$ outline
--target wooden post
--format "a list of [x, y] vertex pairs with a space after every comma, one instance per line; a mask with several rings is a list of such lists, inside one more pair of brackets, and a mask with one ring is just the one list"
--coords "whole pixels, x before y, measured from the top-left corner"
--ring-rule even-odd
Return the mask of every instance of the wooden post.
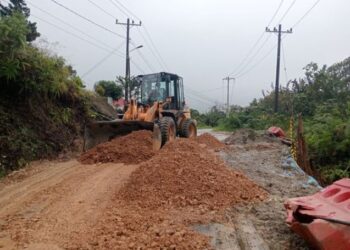
[[304, 129], [303, 125], [302, 116], [301, 114], [298, 114], [298, 118], [297, 137], [297, 162], [300, 167], [309, 175], [314, 176], [314, 173], [311, 167], [310, 160], [308, 154], [308, 152], [304, 136]]

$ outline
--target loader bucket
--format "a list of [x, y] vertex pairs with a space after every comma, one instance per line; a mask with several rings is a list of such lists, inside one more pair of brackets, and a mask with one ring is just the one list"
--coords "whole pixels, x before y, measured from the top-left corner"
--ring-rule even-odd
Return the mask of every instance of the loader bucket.
[[136, 121], [115, 120], [111, 121], [99, 121], [90, 123], [85, 126], [84, 135], [84, 152], [100, 143], [108, 141], [116, 137], [126, 135], [134, 131], [143, 130], [148, 130], [153, 132], [153, 148], [155, 151], [160, 149], [161, 145], [161, 133], [158, 125], [152, 122]]

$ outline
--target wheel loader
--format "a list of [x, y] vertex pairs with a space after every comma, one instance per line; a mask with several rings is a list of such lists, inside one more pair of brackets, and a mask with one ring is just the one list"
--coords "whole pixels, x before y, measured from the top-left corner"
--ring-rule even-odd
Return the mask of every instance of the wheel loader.
[[137, 78], [140, 85], [140, 92], [137, 97], [131, 99], [127, 105], [126, 110], [120, 119], [108, 121], [97, 121], [87, 124], [85, 128], [84, 145], [84, 151], [100, 143], [107, 141], [119, 136], [125, 135], [133, 131], [142, 130], [148, 130], [153, 131], [153, 150], [159, 150], [166, 142], [175, 140], [177, 136], [188, 138], [197, 136], [197, 122], [191, 118], [190, 110], [185, 104], [183, 80], [179, 75], [162, 72], [158, 73], [138, 76]]

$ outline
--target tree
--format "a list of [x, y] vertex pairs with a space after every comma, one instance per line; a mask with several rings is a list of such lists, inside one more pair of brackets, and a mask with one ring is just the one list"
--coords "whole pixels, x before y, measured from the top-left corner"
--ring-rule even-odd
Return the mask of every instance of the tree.
[[[141, 88], [141, 84], [137, 77], [131, 77], [128, 86], [129, 94], [130, 98], [132, 96], [137, 96], [140, 94]], [[125, 77], [121, 76], [118, 76], [116, 80], [122, 87], [125, 91], [126, 84], [126, 80]]]
[[98, 81], [94, 86], [94, 88], [95, 92], [102, 96], [109, 97], [110, 97], [115, 100], [118, 99], [123, 96], [123, 90], [122, 86], [118, 85], [113, 81], [101, 80], [102, 81]]
[[34, 22], [30, 22], [28, 19], [30, 15], [30, 10], [27, 6], [24, 0], [9, 0], [10, 2], [8, 6], [6, 6], [0, 3], [0, 17], [9, 16], [14, 14], [15, 13], [21, 13], [26, 19], [26, 23], [29, 30], [29, 31], [26, 36], [26, 41], [30, 42], [34, 41], [36, 38], [40, 36], [40, 34], [37, 30], [36, 23]]

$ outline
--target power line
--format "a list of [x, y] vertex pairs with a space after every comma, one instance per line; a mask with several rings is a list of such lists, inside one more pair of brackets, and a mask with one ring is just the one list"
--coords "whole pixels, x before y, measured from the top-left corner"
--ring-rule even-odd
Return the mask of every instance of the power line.
[[294, 28], [301, 23], [304, 18], [316, 7], [321, 0], [317, 0], [307, 12], [291, 27]]
[[117, 51], [119, 50], [124, 43], [124, 42], [122, 43], [116, 48], [112, 51], [110, 52], [104, 57], [93, 66], [87, 71], [81, 76], [84, 77], [91, 73], [93, 71], [97, 68], [104, 62], [109, 58]]
[[97, 4], [95, 3], [91, 0], [86, 0], [88, 1], [93, 5], [103, 12], [104, 13], [109, 16], [113, 18], [114, 20], [115, 18], [115, 16], [111, 14]]
[[186, 89], [187, 87], [187, 92], [188, 92], [195, 96], [204, 100], [206, 100], [213, 103], [219, 103], [219, 102], [201, 94], [198, 92], [192, 89], [187, 86]]
[[282, 51], [283, 64], [284, 68], [285, 78], [286, 84], [288, 81], [288, 76], [287, 72], [286, 63], [285, 52], [283, 43], [281, 43]]
[[281, 23], [289, 12], [296, 2], [296, 0], [294, 0], [288, 8], [281, 18], [278, 22], [278, 24], [282, 24]]
[[144, 26], [145, 33], [148, 38], [150, 41], [152, 46], [159, 57], [159, 58], [163, 65], [166, 70], [170, 70], [169, 69], [167, 66], [167, 65], [161, 55], [154, 42], [153, 41], [153, 40], [145, 25]]
[[284, 0], [281, 0], [280, 3], [273, 16], [270, 20], [267, 26], [270, 26], [272, 22], [277, 15], [279, 11], [283, 4]]
[[138, 30], [140, 35], [145, 43], [146, 43], [147, 47], [154, 57], [161, 68], [166, 69], [166, 67], [161, 61], [156, 54], [156, 53], [153, 48], [151, 44], [142, 33], [140, 30]]
[[253, 61], [253, 60], [260, 52], [264, 47], [265, 45], [269, 40], [271, 38], [272, 34], [269, 34], [268, 36], [258, 49], [250, 59], [250, 60], [246, 62], [244, 66], [235, 74], [238, 75]]
[[126, 38], [125, 37], [103, 26], [82, 15], [75, 11], [56, 1], [57, 0], [51, 0], [52, 2], [61, 7], [72, 13], [77, 16], [83, 19], [100, 28], [110, 33], [122, 38]]
[[117, 5], [115, 1], [111, 0], [108, 0], [117, 8], [127, 17], [130, 15], [122, 9], [122, 8]]
[[280, 73], [280, 62], [281, 44], [281, 35], [284, 34], [290, 34], [292, 33], [292, 29], [291, 29], [284, 31], [282, 30], [282, 26], [280, 23], [277, 30], [275, 27], [272, 31], [268, 28], [266, 28], [266, 32], [274, 33], [278, 33], [277, 54], [276, 75], [275, 88], [275, 101], [274, 112], [277, 113], [278, 111], [279, 101], [280, 83], [279, 85]]
[[138, 50], [139, 51], [137, 51], [140, 57], [151, 71], [151, 72], [155, 72], [154, 68], [153, 67], [145, 57], [142, 53], [142, 52]]
[[189, 94], [190, 95], [189, 99], [192, 99], [197, 101], [198, 102], [202, 103], [206, 105], [211, 105], [215, 104], [213, 105], [220, 104], [215, 102], [209, 101], [207, 101], [199, 98], [192, 94], [187, 92], [186, 94], [187, 98]]
[[[143, 26], [144, 30], [149, 42], [147, 40], [140, 30], [138, 30], [141, 36], [147, 45], [153, 56], [154, 56], [161, 67], [162, 68], [169, 71], [169, 69], [168, 67], [156, 46], [148, 30], [144, 24]], [[117, 0], [110, 0], [111, 3], [127, 16], [129, 16], [129, 15], [140, 21], [141, 19], [136, 15], [129, 9], [119, 1]]]
[[132, 60], [130, 61], [141, 73], [145, 74], [145, 71], [137, 64], [133, 61]]
[[240, 75], [236, 76], [236, 80], [238, 78], [240, 78], [247, 74], [262, 62], [270, 55], [277, 46], [278, 45], [274, 45], [260, 60], [247, 70], [241, 73]]
[[[272, 52], [277, 46], [277, 44], [269, 50], [267, 54], [266, 54], [256, 63], [250, 68], [246, 71], [237, 76], [236, 77], [236, 78], [240, 78], [244, 76], [254, 69], [257, 66], [265, 60]], [[305, 14], [292, 26], [292, 30], [293, 29], [302, 22], [302, 21], [317, 5], [321, 0], [317, 0], [312, 6], [311, 8], [307, 10]], [[282, 42], [285, 37], [284, 35], [281, 40], [282, 40]]]
[[[121, 7], [116, 7], [122, 11], [121, 8], [122, 8], [127, 12], [129, 13], [126, 13], [126, 16], [130, 15], [134, 17], [136, 19], [140, 21], [142, 20], [129, 9], [119, 1], [118, 0], [114, 0], [114, 2], [118, 3]], [[125, 13], [124, 10], [123, 13]]]
[[225, 89], [225, 87], [223, 86], [221, 87], [213, 88], [204, 90], [202, 91], [198, 91], [198, 93], [202, 93], [214, 91], [219, 90]]
[[79, 36], [61, 27], [46, 20], [35, 15], [31, 14], [31, 16], [35, 18], [52, 26], [68, 34], [81, 40], [90, 44], [95, 47], [105, 51], [109, 52], [108, 49], [104, 48], [97, 44]]
[[[242, 67], [242, 65], [246, 65], [246, 60], [248, 60], [248, 59], [264, 36], [265, 35], [265, 31], [264, 33], [263, 31], [257, 40], [241, 62], [240, 62], [238, 67], [229, 74], [230, 75], [236, 74], [239, 70], [240, 71], [246, 67]], [[267, 26], [269, 26], [272, 22], [274, 20], [283, 4], [284, 0], [281, 0], [277, 8], [269, 22]]]
[[[45, 13], [51, 17], [66, 25], [80, 33], [84, 35], [97, 42], [102, 44], [110, 49], [114, 49], [113, 47], [102, 41], [101, 41], [90, 35], [84, 31], [80, 29], [75, 27], [76, 26], [72, 26], [72, 24], [65, 21], [49, 12], [39, 7], [31, 2], [27, 1], [27, 2], [35, 8]], [[121, 55], [123, 55], [122, 53], [118, 52]], [[115, 51], [116, 52], [117, 54], [117, 51]]]

